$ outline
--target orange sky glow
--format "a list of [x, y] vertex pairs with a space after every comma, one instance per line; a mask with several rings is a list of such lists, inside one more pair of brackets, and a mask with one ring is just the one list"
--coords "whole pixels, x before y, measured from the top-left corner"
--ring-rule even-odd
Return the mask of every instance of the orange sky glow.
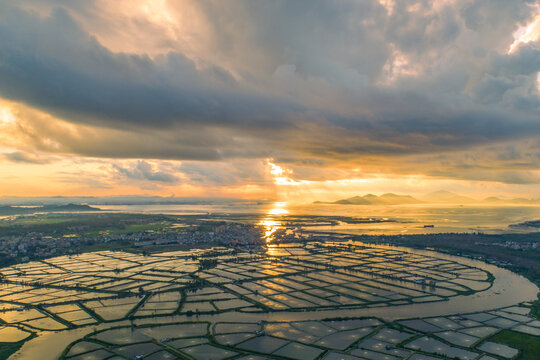
[[296, 203], [331, 201], [355, 195], [393, 193], [419, 195], [442, 189], [478, 198], [490, 196], [540, 198], [540, 4], [529, 2], [479, 6], [476, 1], [454, 0], [402, 3], [390, 0], [375, 0], [339, 7], [329, 4], [246, 3], [230, 0], [218, 3], [183, 0], [90, 1], [85, 3], [23, 1], [0, 5], [0, 196], [79, 196], [152, 195], [186, 197], [226, 197]]

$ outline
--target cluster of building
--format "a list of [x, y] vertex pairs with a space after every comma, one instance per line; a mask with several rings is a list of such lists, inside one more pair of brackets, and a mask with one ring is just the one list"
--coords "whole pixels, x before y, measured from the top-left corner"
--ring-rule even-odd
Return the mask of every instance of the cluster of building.
[[501, 246], [506, 248], [510, 248], [516, 250], [520, 250], [524, 251], [531, 250], [540, 250], [540, 242], [536, 241], [522, 241], [518, 242], [514, 241], [504, 241], [506, 242], [496, 243], [493, 245]]
[[265, 245], [264, 233], [259, 226], [237, 223], [228, 223], [215, 226], [211, 231], [205, 231], [190, 229], [180, 230], [172, 235], [149, 237], [141, 237], [134, 242], [134, 247], [162, 246], [169, 245], [191, 245], [209, 243], [218, 243], [225, 246], [252, 250], [260, 248]]
[[128, 247], [143, 249], [147, 247], [174, 245], [190, 245], [210, 243], [215, 243], [250, 251], [260, 250], [265, 244], [264, 233], [261, 227], [247, 224], [229, 223], [224, 225], [220, 224], [208, 231], [202, 231], [195, 228], [180, 228], [175, 231], [157, 232], [137, 232], [125, 234], [101, 234], [94, 236], [47, 236], [37, 233], [27, 234], [23, 236], [6, 236], [0, 238], [0, 259], [1, 263], [22, 262], [67, 254], [72, 254], [85, 247], [89, 247], [100, 244], [113, 243], [119, 243]]
[[[70, 237], [61, 237], [59, 238], [47, 236], [42, 236], [39, 234], [33, 234], [29, 236], [13, 236], [0, 238], [0, 256], [3, 262], [10, 262], [10, 260], [18, 260], [24, 262], [33, 259], [43, 258], [68, 253], [72, 253], [74, 248], [81, 245], [81, 239]], [[95, 242], [103, 242], [103, 240], [99, 241], [95, 238]]]

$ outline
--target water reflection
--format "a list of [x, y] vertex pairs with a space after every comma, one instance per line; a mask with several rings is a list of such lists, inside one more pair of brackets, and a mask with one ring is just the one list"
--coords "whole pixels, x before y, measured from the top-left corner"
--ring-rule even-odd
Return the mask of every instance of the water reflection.
[[265, 238], [267, 244], [271, 243], [275, 240], [274, 235], [277, 230], [282, 227], [280, 219], [276, 219], [275, 216], [279, 217], [287, 214], [290, 212], [286, 209], [287, 203], [285, 202], [276, 202], [268, 212], [265, 218], [261, 220], [258, 224], [265, 228]]
[[281, 222], [279, 221], [274, 220], [270, 219], [265, 219], [261, 221], [257, 224], [264, 226], [265, 228], [265, 234], [266, 242], [269, 243], [274, 239], [273, 235], [276, 231], [279, 227], [280, 229]]

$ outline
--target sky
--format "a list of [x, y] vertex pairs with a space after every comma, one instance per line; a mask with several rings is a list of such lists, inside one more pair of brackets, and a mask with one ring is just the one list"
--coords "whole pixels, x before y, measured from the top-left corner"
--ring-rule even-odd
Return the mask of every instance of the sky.
[[414, 195], [442, 189], [474, 196], [540, 197], [540, 5], [538, 1], [502, 0], [295, 0], [0, 0], [0, 196], [111, 195], [213, 196], [303, 202], [335, 200], [347, 196], [391, 192]]

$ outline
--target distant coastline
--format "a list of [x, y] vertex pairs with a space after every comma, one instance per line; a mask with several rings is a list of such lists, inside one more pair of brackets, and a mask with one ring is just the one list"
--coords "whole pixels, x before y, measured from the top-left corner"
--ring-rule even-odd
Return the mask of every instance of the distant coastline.
[[423, 195], [419, 199], [409, 195], [403, 195], [388, 193], [379, 196], [372, 194], [351, 197], [330, 202], [315, 201], [314, 204], [360, 205], [402, 205], [425, 204], [447, 204], [460, 205], [469, 204], [492, 205], [540, 205], [540, 199], [513, 198], [508, 199], [491, 196], [483, 199], [476, 199], [442, 190]]
[[87, 205], [75, 204], [67, 204], [65, 205], [48, 205], [27, 207], [15, 206], [0, 206], [0, 215], [6, 216], [9, 215], [20, 215], [40, 213], [67, 212], [79, 212], [98, 211], [102, 211], [98, 208]]

